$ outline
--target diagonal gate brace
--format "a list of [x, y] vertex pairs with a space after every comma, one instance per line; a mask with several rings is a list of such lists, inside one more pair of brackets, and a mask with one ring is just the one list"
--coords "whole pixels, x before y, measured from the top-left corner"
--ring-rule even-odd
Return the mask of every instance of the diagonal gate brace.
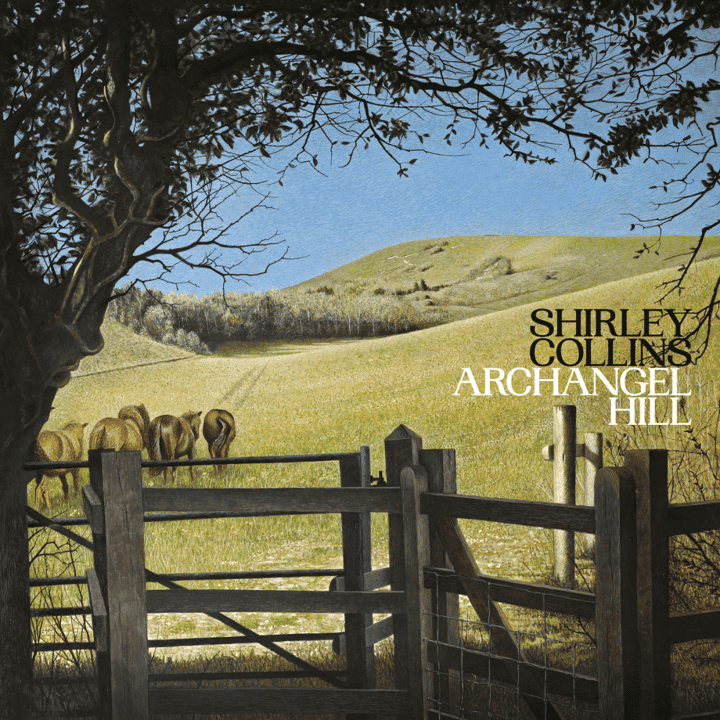
[[[487, 591], [478, 580], [479, 571], [472, 553], [459, 527], [455, 518], [430, 515], [431, 521], [474, 609], [480, 619], [489, 622], [490, 637], [498, 652], [514, 685], [520, 688], [518, 661], [527, 662], [526, 657], [516, 642], [508, 621], [503, 612], [489, 596]], [[519, 693], [536, 719], [541, 720], [562, 720], [552, 702], [545, 700], [543, 685], [530, 678], [524, 678], [523, 685], [528, 691]]]
[[[331, 673], [320, 669], [286, 650], [274, 642], [268, 640], [224, 614], [217, 612], [206, 612], [205, 614], [233, 629], [245, 636], [249, 637], [262, 646], [299, 667], [312, 672], [316, 676], [334, 687], [345, 688], [346, 684]], [[67, 529], [52, 522], [52, 519], [48, 518], [30, 507], [26, 507], [27, 513], [31, 518], [79, 544], [93, 552], [93, 543], [87, 539]], [[172, 589], [187, 590], [187, 588], [173, 581], [168, 580], [146, 568], [145, 573], [147, 581], [161, 584]]]

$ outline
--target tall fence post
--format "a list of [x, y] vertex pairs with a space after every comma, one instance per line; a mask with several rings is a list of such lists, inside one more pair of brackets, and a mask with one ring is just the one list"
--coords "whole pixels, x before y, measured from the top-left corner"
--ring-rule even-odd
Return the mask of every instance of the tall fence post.
[[[437, 642], [456, 646], [460, 645], [459, 594], [443, 591], [436, 587], [430, 599], [432, 623], [430, 638]], [[456, 453], [454, 449], [433, 449], [420, 451], [420, 462], [427, 472], [428, 491], [435, 493], [456, 494]], [[436, 664], [431, 677], [438, 678], [431, 690], [431, 695], [438, 704], [438, 709], [441, 713], [458, 707], [460, 702], [460, 677], [458, 671]], [[432, 567], [452, 569], [452, 565], [441, 541], [433, 527], [429, 523], [429, 563]]]
[[[595, 506], [595, 487], [597, 474], [603, 466], [603, 434], [595, 432], [584, 433], [584, 504], [588, 506]], [[595, 551], [595, 535], [587, 533], [583, 535], [585, 551], [590, 558], [594, 557]]]
[[668, 523], [668, 451], [654, 449], [650, 450], [626, 450], [623, 465], [630, 470], [635, 478], [637, 513], [637, 548], [638, 556], [637, 579], [640, 686], [640, 717], [644, 720], [667, 720], [671, 714], [671, 691], [670, 646], [668, 629], [669, 617], [669, 546]]
[[599, 718], [618, 720], [634, 720], [638, 712], [638, 660], [636, 567], [637, 553], [635, 529], [636, 517], [635, 482], [631, 472], [625, 468], [602, 468], [597, 475], [594, 495], [596, 514], [596, 624], [599, 709]]
[[[341, 514], [344, 578], [344, 589], [348, 591], [364, 591], [364, 574], [371, 571], [371, 521], [369, 512], [346, 512]], [[349, 676], [348, 687], [355, 689], [375, 688], [374, 646], [367, 647], [367, 629], [373, 624], [372, 613], [347, 613], [345, 617], [346, 659]], [[340, 460], [341, 487], [370, 487], [370, 454], [369, 447], [365, 446], [361, 449], [359, 458], [344, 458]], [[366, 714], [347, 714], [348, 720], [366, 720], [370, 717]]]
[[[553, 407], [553, 477], [554, 502], [569, 505], [575, 505], [576, 461], [576, 408], [572, 405], [559, 405]], [[561, 585], [570, 588], [574, 588], [575, 549], [574, 532], [554, 529], [554, 575]]]
[[[422, 441], [421, 437], [404, 425], [399, 425], [384, 441], [387, 486], [400, 487], [400, 476], [402, 469], [408, 466], [418, 465]], [[405, 591], [404, 559], [405, 555], [403, 518], [399, 515], [390, 513], [388, 517], [389, 561], [391, 577], [391, 591]], [[393, 625], [395, 660], [395, 677], [396, 687], [403, 688], [408, 687], [408, 666], [414, 659], [410, 658], [407, 643], [407, 616], [403, 614], [393, 614]]]
[[[402, 519], [404, 535], [403, 567], [407, 614], [406, 618], [407, 648], [406, 670], [409, 705], [405, 716], [410, 720], [420, 720], [427, 718], [428, 704], [428, 687], [429, 668], [424, 640], [430, 636], [430, 592], [425, 588], [423, 568], [429, 563], [429, 517], [420, 513], [420, 494], [428, 489], [427, 474], [423, 466], [411, 466], [403, 469], [400, 478], [402, 498]], [[395, 632], [396, 652], [397, 648], [398, 633], [396, 628]]]
[[138, 719], [149, 719], [147, 622], [145, 572], [141, 460], [140, 453], [117, 453], [113, 451], [90, 450], [89, 455], [90, 485], [102, 508], [101, 519], [96, 519], [96, 526], [102, 525], [103, 535], [93, 532], [95, 568], [107, 611], [107, 627], [109, 659], [109, 715], [113, 720]]

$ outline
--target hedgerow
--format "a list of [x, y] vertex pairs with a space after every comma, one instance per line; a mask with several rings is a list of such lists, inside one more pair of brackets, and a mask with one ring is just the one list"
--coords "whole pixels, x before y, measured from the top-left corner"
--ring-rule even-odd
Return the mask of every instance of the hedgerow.
[[202, 297], [170, 292], [148, 291], [137, 287], [125, 286], [108, 306], [107, 317], [155, 340], [205, 354], [225, 342], [280, 339], [371, 337], [402, 333], [442, 323], [446, 318], [441, 310], [423, 311], [400, 294], [339, 291], [300, 292], [288, 290], [226, 294], [217, 293]]

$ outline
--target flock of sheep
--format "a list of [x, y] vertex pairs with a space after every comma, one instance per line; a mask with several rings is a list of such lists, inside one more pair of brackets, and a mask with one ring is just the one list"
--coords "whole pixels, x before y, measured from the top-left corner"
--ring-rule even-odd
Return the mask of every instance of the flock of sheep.
[[[168, 414], [160, 415], [151, 421], [144, 404], [123, 407], [116, 417], [104, 417], [94, 427], [89, 438], [89, 450], [102, 449], [121, 451], [146, 451], [150, 460], [173, 460], [182, 457], [195, 458], [195, 444], [200, 434], [200, 419], [203, 411], [189, 411], [178, 417]], [[58, 431], [42, 431], [33, 443], [27, 458], [28, 462], [72, 462], [81, 460], [86, 423], [70, 422]], [[226, 458], [236, 434], [234, 417], [228, 410], [212, 409], [205, 415], [202, 430], [211, 458]], [[50, 506], [48, 487], [50, 478], [60, 477], [64, 498], [68, 500], [67, 473], [72, 474], [75, 493], [79, 492], [79, 468], [61, 468], [38, 471], [35, 478], [35, 504], [37, 508]], [[154, 476], [163, 472], [164, 483], [168, 481], [168, 468], [152, 467], [149, 473]], [[172, 481], [176, 483], [177, 467], [172, 467]], [[195, 482], [194, 467], [190, 466], [191, 480]], [[224, 465], [215, 465], [216, 472], [222, 472]]]

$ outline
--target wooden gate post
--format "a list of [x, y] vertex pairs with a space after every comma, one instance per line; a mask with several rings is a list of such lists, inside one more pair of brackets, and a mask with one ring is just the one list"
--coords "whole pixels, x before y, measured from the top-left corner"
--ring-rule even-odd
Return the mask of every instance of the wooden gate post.
[[669, 630], [669, 546], [668, 523], [668, 451], [654, 449], [650, 450], [627, 450], [624, 456], [624, 466], [631, 471], [635, 479], [637, 514], [637, 547], [638, 557], [637, 580], [640, 683], [640, 717], [644, 720], [667, 720], [671, 715], [671, 678]]
[[[99, 720], [110, 720], [111, 716], [110, 671], [110, 664], [108, 638], [108, 619], [106, 607], [96, 570], [89, 567], [86, 571], [86, 576], [92, 619], [93, 636], [95, 648], [96, 669], [98, 681]], [[84, 497], [89, 486], [83, 486]]]
[[[344, 578], [344, 589], [348, 591], [364, 591], [364, 574], [372, 570], [371, 546], [371, 521], [369, 512], [341, 513]], [[348, 687], [355, 689], [366, 689], [375, 687], [374, 645], [368, 647], [367, 630], [373, 623], [372, 613], [347, 613], [345, 617], [345, 651], [347, 667], [349, 675]], [[365, 446], [361, 448], [359, 459], [351, 458], [340, 459], [341, 487], [370, 487], [371, 480], [370, 469], [370, 448]], [[365, 714], [347, 714], [348, 720], [365, 720], [370, 717]]]
[[[404, 534], [404, 589], [406, 600], [406, 637], [407, 656], [403, 659], [406, 666], [407, 687], [409, 694], [409, 706], [405, 715], [410, 720], [422, 720], [427, 717], [428, 705], [428, 678], [430, 668], [425, 647], [425, 639], [431, 637], [430, 592], [424, 585], [424, 568], [429, 562], [429, 517], [420, 513], [420, 494], [427, 490], [427, 475], [424, 467], [416, 465], [404, 468], [400, 476], [402, 499], [402, 519]], [[395, 628], [396, 658], [398, 633]]]
[[[403, 468], [419, 464], [419, 454], [422, 447], [422, 438], [404, 425], [399, 425], [384, 441], [385, 451], [386, 477], [387, 486], [400, 487], [400, 475]], [[391, 591], [405, 591], [404, 564], [405, 554], [403, 520], [402, 516], [390, 513], [388, 517], [389, 551], [389, 561], [391, 577]], [[395, 659], [395, 681], [398, 688], [408, 688], [408, 664], [409, 651], [407, 644], [407, 616], [403, 614], [393, 614], [393, 624]]]
[[147, 621], [145, 571], [141, 460], [140, 453], [117, 453], [113, 451], [90, 450], [89, 455], [90, 483], [94, 496], [85, 494], [92, 499], [97, 498], [103, 510], [99, 517], [95, 514], [93, 531], [95, 566], [107, 613], [109, 664], [110, 717], [114, 720], [145, 720], [149, 718]]
[[[441, 591], [437, 586], [430, 597], [432, 624], [430, 638], [436, 642], [448, 644], [456, 647], [460, 645], [459, 602], [459, 594]], [[426, 469], [427, 477], [428, 491], [435, 493], [456, 494], [456, 453], [454, 449], [420, 450], [420, 464]], [[429, 686], [430, 693], [437, 703], [440, 711], [450, 712], [460, 705], [460, 676], [458, 671], [436, 664], [433, 669], [433, 677], [437, 678], [437, 682]], [[429, 532], [430, 549], [429, 554], [429, 564], [433, 567], [453, 569], [441, 540], [430, 523]]]
[[[592, 432], [590, 433], [585, 433], [583, 450], [584, 462], [584, 504], [588, 506], [595, 506], [595, 487], [597, 474], [603, 466], [603, 433]], [[587, 533], [583, 535], [585, 551], [590, 558], [594, 557], [595, 549], [595, 535]]]
[[636, 566], [637, 554], [635, 528], [636, 519], [635, 482], [630, 471], [624, 468], [602, 468], [597, 475], [595, 489], [596, 529], [596, 624], [599, 709], [599, 717], [603, 720], [635, 720], [638, 712], [638, 659]]
[[[553, 476], [554, 502], [569, 505], [575, 505], [576, 461], [576, 409], [574, 405], [558, 405], [553, 407]], [[575, 543], [573, 531], [554, 530], [554, 576], [563, 587], [574, 588], [575, 552]]]

